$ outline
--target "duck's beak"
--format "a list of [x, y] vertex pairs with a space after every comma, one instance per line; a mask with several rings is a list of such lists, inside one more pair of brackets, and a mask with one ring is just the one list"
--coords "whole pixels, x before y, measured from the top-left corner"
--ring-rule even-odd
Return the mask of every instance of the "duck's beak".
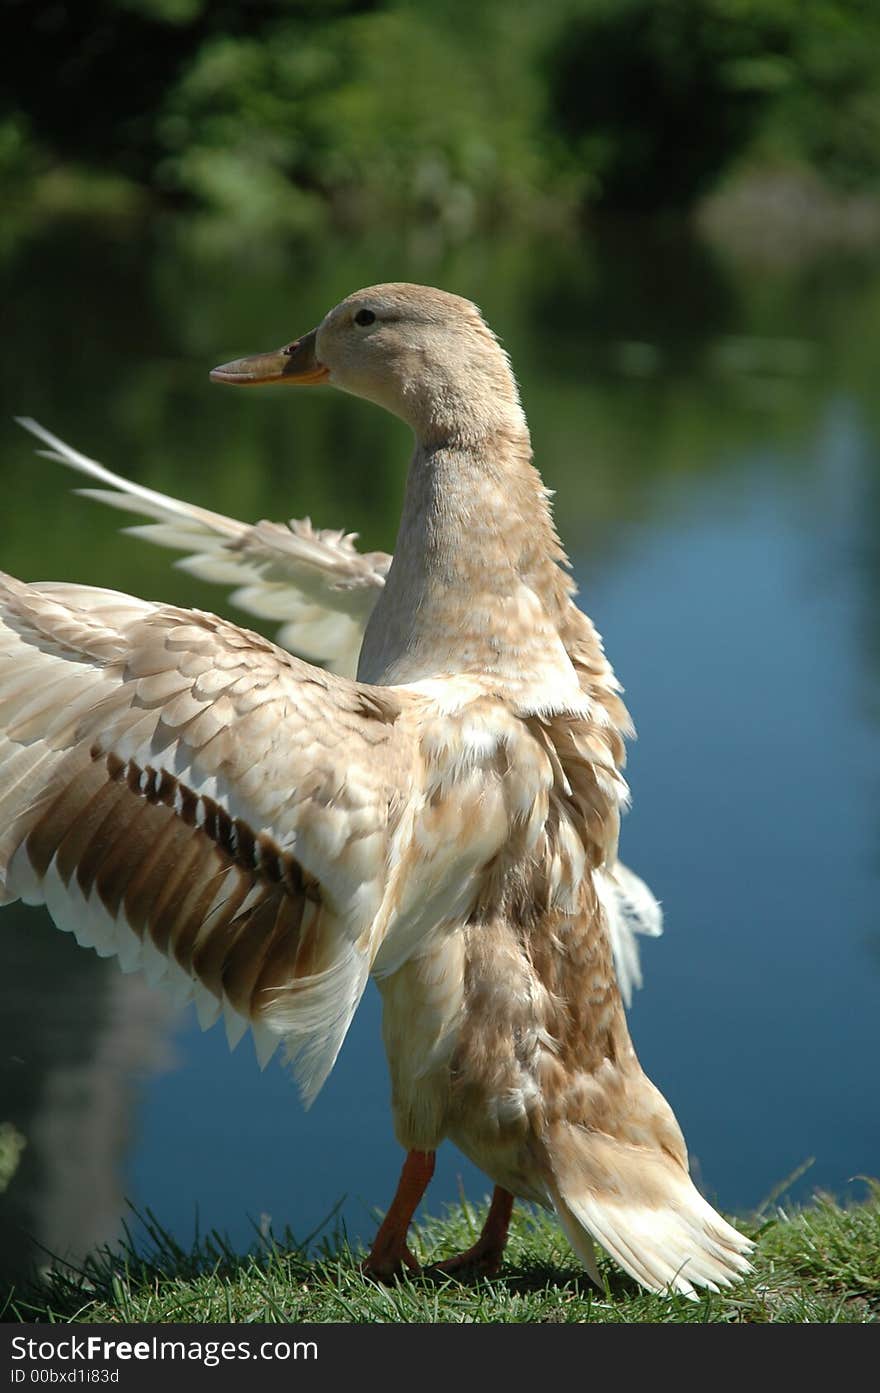
[[313, 330], [284, 348], [272, 352], [250, 356], [224, 364], [211, 371], [210, 376], [213, 381], [237, 385], [256, 385], [276, 383], [287, 383], [291, 385], [309, 385], [327, 382], [330, 370], [317, 360], [315, 349], [317, 330]]

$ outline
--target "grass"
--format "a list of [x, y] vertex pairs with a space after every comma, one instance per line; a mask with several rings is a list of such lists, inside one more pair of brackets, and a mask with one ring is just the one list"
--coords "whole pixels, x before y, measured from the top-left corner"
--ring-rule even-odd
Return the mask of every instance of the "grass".
[[[387, 1288], [362, 1276], [358, 1257], [340, 1235], [323, 1240], [316, 1255], [268, 1238], [247, 1256], [234, 1253], [216, 1232], [196, 1240], [189, 1251], [179, 1246], [149, 1213], [137, 1219], [144, 1232], [138, 1244], [130, 1233], [120, 1249], [101, 1249], [79, 1269], [58, 1265], [10, 1296], [0, 1314], [2, 1321], [142, 1323], [175, 1322], [610, 1323], [870, 1323], [880, 1321], [880, 1182], [870, 1182], [867, 1202], [844, 1207], [827, 1197], [817, 1197], [809, 1207], [738, 1224], [759, 1242], [753, 1275], [728, 1293], [704, 1295], [698, 1302], [647, 1294], [609, 1262], [601, 1262], [604, 1290], [595, 1289], [573, 1257], [552, 1217], [522, 1209], [515, 1213], [503, 1274], [467, 1284], [445, 1277], [409, 1277]], [[481, 1217], [464, 1202], [441, 1220], [430, 1220], [413, 1230], [413, 1249], [423, 1262], [438, 1260], [472, 1243]]]

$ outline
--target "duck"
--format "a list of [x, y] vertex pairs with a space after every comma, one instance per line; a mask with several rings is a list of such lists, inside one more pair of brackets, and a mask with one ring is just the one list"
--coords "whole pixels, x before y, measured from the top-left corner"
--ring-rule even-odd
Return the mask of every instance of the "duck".
[[420, 1271], [407, 1239], [443, 1139], [450, 1139], [494, 1184], [485, 1225], [473, 1247], [434, 1267], [448, 1276], [498, 1273], [516, 1199], [550, 1208], [587, 1273], [599, 1283], [595, 1243], [646, 1290], [689, 1297], [728, 1286], [749, 1272], [752, 1244], [696, 1190], [674, 1111], [643, 1071], [629, 1035], [624, 999], [637, 977], [636, 928], [657, 929], [653, 896], [618, 860], [619, 823], [629, 795], [622, 770], [631, 723], [599, 634], [581, 609], [540, 476], [510, 359], [474, 303], [434, 287], [389, 283], [358, 290], [329, 311], [316, 328], [278, 349], [225, 363], [210, 374], [221, 385], [333, 386], [395, 414], [415, 437], [394, 556], [358, 553], [352, 536], [300, 523], [243, 525], [121, 479], [30, 422], [52, 453], [112, 488], [90, 492], [148, 515], [147, 538], [187, 551], [189, 568], [236, 587], [237, 601], [283, 623], [293, 651], [219, 616], [73, 583], [0, 579], [0, 902], [44, 903], [58, 928], [195, 1006], [204, 1027], [223, 1018], [231, 1046], [250, 1029], [262, 1064], [281, 1046], [307, 1106], [330, 1074], [369, 978], [379, 986], [395, 1135], [405, 1154], [399, 1184], [362, 1267], [383, 1282]]

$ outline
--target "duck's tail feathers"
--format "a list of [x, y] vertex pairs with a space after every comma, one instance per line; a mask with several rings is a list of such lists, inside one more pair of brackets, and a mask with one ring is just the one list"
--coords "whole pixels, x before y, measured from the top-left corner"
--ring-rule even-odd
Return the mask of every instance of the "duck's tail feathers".
[[731, 1285], [751, 1270], [747, 1255], [755, 1245], [724, 1220], [699, 1193], [681, 1163], [665, 1151], [618, 1142], [610, 1136], [565, 1123], [551, 1153], [555, 1173], [549, 1189], [566, 1237], [594, 1280], [598, 1281], [593, 1244], [595, 1239], [622, 1268], [649, 1291], [680, 1294], [696, 1300], [698, 1286], [714, 1291]]

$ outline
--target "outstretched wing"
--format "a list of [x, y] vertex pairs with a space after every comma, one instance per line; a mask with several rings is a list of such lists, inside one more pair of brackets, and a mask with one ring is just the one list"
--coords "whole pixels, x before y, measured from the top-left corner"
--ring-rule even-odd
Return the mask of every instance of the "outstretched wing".
[[389, 863], [399, 856], [398, 831], [406, 826], [418, 764], [404, 693], [364, 687], [309, 666], [258, 636], [209, 615], [150, 604], [113, 592], [63, 584], [26, 585], [0, 575], [0, 899], [45, 903], [57, 924], [97, 950], [195, 999], [203, 1025], [225, 1014], [231, 1044], [251, 1025], [262, 1062], [284, 1041], [308, 1101], [315, 1095], [335, 1060], [381, 941]]
[[69, 446], [30, 418], [18, 422], [50, 447], [38, 452], [110, 487], [78, 490], [84, 495], [127, 512], [144, 514], [155, 521], [126, 529], [127, 533], [187, 554], [175, 564], [201, 579], [233, 587], [232, 602], [248, 613], [281, 623], [277, 638], [283, 646], [338, 673], [354, 677], [365, 624], [383, 586], [392, 557], [383, 552], [360, 553], [355, 546], [356, 534], [315, 529], [308, 518], [282, 524], [262, 521], [249, 525], [163, 494], [119, 476]]

